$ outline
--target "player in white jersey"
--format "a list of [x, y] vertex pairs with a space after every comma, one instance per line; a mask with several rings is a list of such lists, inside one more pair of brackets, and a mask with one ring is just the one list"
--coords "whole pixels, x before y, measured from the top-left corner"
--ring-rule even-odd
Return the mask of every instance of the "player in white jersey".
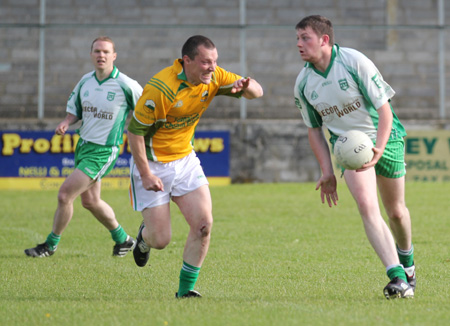
[[70, 115], [75, 116], [80, 120], [82, 120], [82, 124], [78, 131], [83, 140], [101, 145], [114, 146], [122, 144], [123, 142], [122, 138], [126, 120], [130, 110], [134, 110], [134, 106], [142, 91], [142, 87], [134, 80], [119, 71], [114, 65], [113, 69], [106, 79], [100, 82], [97, 77], [95, 70], [83, 76], [76, 86], [71, 94], [67, 104], [67, 111]]
[[58, 206], [54, 216], [53, 227], [45, 242], [25, 251], [25, 255], [33, 257], [45, 257], [53, 255], [56, 250], [62, 234], [68, 225], [73, 215], [73, 202], [80, 195], [82, 205], [92, 213], [96, 219], [108, 229], [115, 244], [113, 248], [113, 256], [123, 257], [135, 247], [135, 240], [127, 234], [117, 220], [113, 210], [100, 196], [101, 190], [101, 179], [111, 171], [118, 157], [119, 145], [123, 143], [123, 132], [128, 113], [133, 109], [142, 93], [142, 87], [135, 81], [123, 74], [113, 65], [117, 56], [113, 41], [108, 37], [99, 37], [92, 42], [90, 55], [95, 70], [83, 76], [74, 89], [69, 98], [67, 105], [67, 117], [56, 127], [55, 134], [64, 135], [70, 125], [82, 119], [82, 125], [77, 131], [80, 136], [75, 152], [75, 169], [66, 179], [60, 188], [58, 195]]
[[[322, 203], [326, 200], [330, 207], [337, 204], [338, 199], [336, 178], [333, 170], [330, 152], [322, 128], [327, 127], [331, 136], [330, 141], [333, 146], [338, 136], [346, 131], [354, 129], [365, 132], [374, 142], [374, 158], [357, 171], [345, 170], [343, 174], [348, 187], [356, 202], [370, 243], [386, 268], [387, 275], [391, 280], [383, 290], [387, 299], [400, 297], [405, 298], [413, 297], [416, 283], [410, 217], [405, 201], [404, 137], [406, 132], [393, 111], [389, 101], [396, 92], [385, 82], [375, 65], [363, 54], [353, 49], [341, 48], [335, 43], [332, 24], [326, 17], [316, 15], [304, 18], [296, 25], [297, 37], [297, 44], [301, 57], [306, 63], [296, 81], [294, 91], [295, 100], [307, 127], [310, 144], [323, 174], [317, 183], [316, 190], [320, 188]], [[389, 219], [392, 233], [383, 219], [377, 197], [377, 186]]]

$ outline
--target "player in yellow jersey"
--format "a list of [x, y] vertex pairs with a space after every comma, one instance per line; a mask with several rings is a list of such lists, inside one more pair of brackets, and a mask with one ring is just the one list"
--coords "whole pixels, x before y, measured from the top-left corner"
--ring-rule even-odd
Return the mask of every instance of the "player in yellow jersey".
[[213, 219], [211, 198], [208, 183], [192, 145], [195, 128], [200, 118], [215, 96], [222, 95], [251, 99], [263, 96], [263, 90], [259, 83], [250, 78], [245, 78], [225, 70], [217, 66], [218, 52], [213, 42], [205, 36], [197, 35], [189, 38], [182, 47], [182, 58], [175, 60], [173, 65], [164, 69], [158, 73], [148, 82], [136, 107], [128, 129], [129, 141], [132, 153], [130, 197], [134, 209], [142, 212], [143, 220], [136, 239], [137, 244], [133, 252], [136, 264], [141, 267], [145, 266], [149, 258], [150, 248], [163, 249], [169, 244], [171, 237], [170, 210], [170, 198], [178, 205], [190, 228], [184, 250], [177, 298], [198, 297], [202, 296], [194, 288], [199, 272], [208, 250]]

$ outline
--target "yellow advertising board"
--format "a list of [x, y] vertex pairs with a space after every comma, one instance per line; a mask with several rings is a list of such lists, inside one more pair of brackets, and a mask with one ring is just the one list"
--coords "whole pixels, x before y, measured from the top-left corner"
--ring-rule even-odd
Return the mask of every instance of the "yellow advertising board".
[[[71, 174], [75, 168], [74, 152], [80, 136], [72, 132], [67, 133], [63, 136], [59, 136], [50, 131], [0, 131], [0, 190], [26, 189], [31, 190], [54, 190], [59, 188], [67, 176]], [[197, 131], [195, 136], [194, 149], [202, 163], [202, 167], [211, 185], [227, 185], [231, 183], [229, 172], [229, 156], [230, 144], [228, 131]], [[102, 179], [102, 189], [125, 189], [129, 188], [130, 163], [131, 153], [127, 141], [126, 132], [123, 136], [125, 142], [120, 147], [120, 155], [108, 176]]]
[[423, 131], [415, 130], [409, 130], [405, 142], [405, 157], [407, 174], [406, 175], [406, 181], [412, 181], [435, 182], [450, 182], [450, 130]]
[[[405, 147], [406, 177], [406, 181], [437, 182], [450, 182], [450, 130], [407, 130], [407, 137], [405, 137]], [[345, 181], [340, 177], [342, 173], [333, 155], [332, 155], [335, 174], [338, 181]], [[325, 130], [326, 137], [329, 138], [329, 132]]]

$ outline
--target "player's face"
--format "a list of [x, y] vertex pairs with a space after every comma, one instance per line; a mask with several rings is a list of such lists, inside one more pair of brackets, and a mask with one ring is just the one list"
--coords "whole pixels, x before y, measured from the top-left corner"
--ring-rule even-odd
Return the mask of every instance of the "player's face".
[[107, 41], [99, 41], [94, 42], [90, 56], [91, 54], [91, 59], [94, 65], [96, 70], [103, 71], [108, 70], [112, 70], [117, 55], [114, 51], [113, 44]]
[[308, 26], [304, 29], [297, 29], [297, 46], [299, 50], [301, 57], [304, 61], [314, 63], [321, 59], [321, 50], [323, 42], [323, 39], [316, 34], [312, 29], [312, 28]]
[[216, 48], [212, 49], [208, 49], [201, 45], [198, 48], [198, 53], [193, 60], [186, 56], [183, 57], [185, 73], [189, 82], [195, 85], [199, 85], [200, 83], [207, 84], [211, 82], [212, 75], [215, 70], [217, 65], [218, 54]]

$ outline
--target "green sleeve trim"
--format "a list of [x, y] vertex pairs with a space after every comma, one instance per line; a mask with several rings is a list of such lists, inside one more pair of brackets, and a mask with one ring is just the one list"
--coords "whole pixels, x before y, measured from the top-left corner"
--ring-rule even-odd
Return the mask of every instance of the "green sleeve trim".
[[305, 110], [311, 124], [312, 129], [313, 128], [322, 127], [323, 123], [321, 116], [307, 100], [304, 94], [304, 90], [306, 86], [307, 76], [300, 82], [299, 87], [299, 94], [302, 100], [306, 105], [306, 106]]
[[139, 136], [143, 136], [147, 138], [150, 138], [154, 136], [154, 135], [157, 131], [159, 129], [164, 125], [164, 121], [158, 121], [150, 126], [141, 124], [140, 122], [136, 120], [134, 116], [131, 119], [130, 124], [129, 122], [128, 130], [132, 133]]
[[243, 91], [242, 91], [235, 93], [231, 93], [232, 85], [233, 84], [225, 86], [220, 87], [216, 95], [218, 96], [221, 95], [237, 98], [238, 98], [242, 97]]

